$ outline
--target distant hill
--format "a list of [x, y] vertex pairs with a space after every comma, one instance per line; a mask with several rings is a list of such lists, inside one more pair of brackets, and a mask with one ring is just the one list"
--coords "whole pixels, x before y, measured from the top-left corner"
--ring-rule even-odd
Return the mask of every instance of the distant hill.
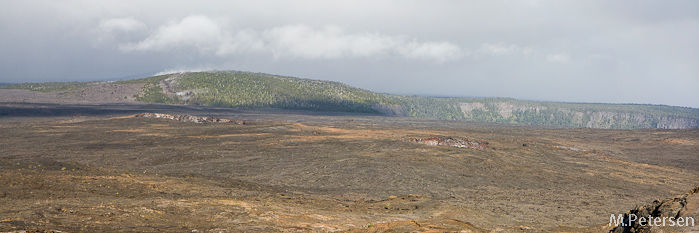
[[[536, 124], [579, 127], [614, 129], [663, 128], [669, 129], [699, 128], [699, 109], [656, 105], [628, 104], [600, 104], [527, 101], [508, 98], [445, 98], [381, 94], [358, 88], [337, 82], [314, 80], [268, 74], [232, 71], [214, 71], [210, 72], [194, 72], [155, 76], [146, 78], [115, 82], [112, 84], [144, 84], [141, 95], [136, 96], [137, 101], [173, 104], [183, 104], [217, 106], [239, 108], [276, 108], [327, 111], [378, 113], [390, 115], [451, 120], [528, 124]], [[68, 90], [92, 84], [91, 83], [67, 83], [17, 84], [0, 87], [41, 91], [53, 91]]]
[[47, 82], [45, 83], [18, 83], [14, 84], [0, 85], [2, 89], [19, 89], [37, 91], [43, 92], [64, 91], [88, 86], [99, 82]]

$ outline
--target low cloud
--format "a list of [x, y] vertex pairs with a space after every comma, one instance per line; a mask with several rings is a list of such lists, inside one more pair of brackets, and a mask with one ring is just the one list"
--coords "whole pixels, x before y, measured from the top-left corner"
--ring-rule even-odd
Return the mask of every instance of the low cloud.
[[544, 59], [549, 62], [556, 63], [565, 63], [570, 61], [570, 55], [563, 53], [555, 53], [547, 54], [539, 50], [529, 47], [522, 46], [515, 44], [509, 44], [495, 43], [497, 44], [483, 43], [476, 51], [476, 57], [510, 57], [522, 59], [531, 59], [542, 60]]
[[499, 43], [495, 44], [483, 43], [480, 47], [478, 51], [480, 55], [499, 56], [525, 55], [537, 55], [537, 51], [530, 47], [522, 47], [518, 45], [514, 44], [510, 44], [508, 45]]
[[148, 29], [146, 24], [131, 17], [126, 18], [114, 18], [101, 21], [96, 29], [92, 31], [95, 36], [94, 46], [110, 45], [117, 42], [135, 40], [147, 35]]
[[318, 29], [304, 25], [292, 25], [265, 30], [262, 34], [263, 39], [269, 47], [275, 58], [290, 57], [297, 57], [309, 59], [350, 57], [397, 56], [413, 59], [435, 60], [441, 62], [459, 58], [462, 52], [458, 46], [448, 42], [422, 42], [411, 40], [404, 36], [393, 36], [367, 32], [347, 35], [341, 27], [331, 25]]
[[215, 70], [211, 67], [199, 67], [197, 68], [183, 68], [167, 69], [154, 74], [152, 75], [155, 76], [171, 74], [189, 72], [198, 72]]
[[120, 44], [120, 49], [125, 52], [136, 51], [164, 51], [186, 47], [191, 47], [196, 48], [203, 53], [215, 52], [224, 41], [225, 37], [224, 32], [218, 23], [205, 16], [194, 15], [184, 18], [179, 21], [173, 21], [165, 25], [160, 27], [152, 33], [145, 39], [137, 43]]
[[453, 44], [446, 42], [429, 42], [425, 43], [411, 42], [406, 44], [407, 50], [401, 51], [403, 55], [407, 57], [416, 59], [421, 58], [433, 58], [441, 62], [448, 60], [456, 59], [462, 56], [464, 52], [457, 46]]
[[144, 31], [149, 28], [144, 23], [133, 18], [129, 17], [130, 18], [115, 18], [101, 21], [99, 25], [99, 29], [105, 32], [123, 32]]
[[461, 48], [453, 43], [442, 41], [433, 41], [421, 42], [416, 39], [401, 35], [389, 35], [373, 32], [347, 33], [343, 28], [333, 25], [328, 25], [321, 27], [313, 27], [306, 25], [289, 25], [258, 31], [250, 29], [234, 30], [225, 26], [227, 22], [200, 15], [192, 15], [177, 21], [173, 21], [156, 29], [144, 39], [137, 42], [123, 43], [119, 47], [123, 52], [142, 51], [169, 51], [181, 49], [195, 49], [202, 54], [209, 55], [225, 56], [257, 52], [270, 53], [274, 59], [296, 58], [309, 59], [326, 59], [380, 57], [389, 57], [396, 56], [409, 59], [426, 60], [441, 62], [458, 59], [463, 55]]
[[570, 61], [569, 60], [569, 56], [565, 54], [550, 54], [547, 56], [547, 60], [551, 62], [558, 62], [562, 63]]

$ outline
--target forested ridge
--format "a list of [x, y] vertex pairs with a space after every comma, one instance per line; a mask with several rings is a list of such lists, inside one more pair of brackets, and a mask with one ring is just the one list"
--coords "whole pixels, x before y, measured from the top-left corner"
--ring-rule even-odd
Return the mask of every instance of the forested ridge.
[[[146, 78], [114, 82], [116, 84], [128, 84], [139, 83], [144, 85], [140, 95], [135, 96], [138, 101], [171, 104], [201, 105], [240, 108], [271, 108], [328, 111], [376, 113], [411, 117], [503, 123], [536, 124], [578, 127], [621, 129], [654, 128], [699, 128], [699, 109], [658, 105], [635, 104], [571, 103], [517, 100], [510, 98], [445, 98], [382, 94], [354, 87], [341, 83], [267, 74], [235, 71], [211, 71], [209, 72], [192, 72], [155, 76]], [[68, 83], [31, 83], [7, 85], [0, 88], [24, 89], [39, 91], [53, 91], [68, 90], [88, 85], [92, 82], [72, 82]]]

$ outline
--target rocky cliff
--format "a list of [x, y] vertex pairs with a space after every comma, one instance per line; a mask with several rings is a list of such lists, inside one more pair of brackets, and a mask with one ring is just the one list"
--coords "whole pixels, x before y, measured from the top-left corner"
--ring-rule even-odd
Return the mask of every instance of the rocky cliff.
[[[699, 112], [694, 109], [681, 108], [673, 109], [667, 105], [659, 107], [668, 107], [662, 111], [655, 110], [658, 106], [646, 105], [625, 105], [581, 104], [558, 103], [526, 101], [508, 102], [495, 102], [489, 101], [481, 102], [475, 101], [466, 103], [459, 103], [458, 106], [466, 120], [516, 123], [562, 125], [577, 127], [613, 129], [657, 128], [662, 129], [684, 129], [699, 128]], [[679, 110], [675, 115], [671, 112]]]

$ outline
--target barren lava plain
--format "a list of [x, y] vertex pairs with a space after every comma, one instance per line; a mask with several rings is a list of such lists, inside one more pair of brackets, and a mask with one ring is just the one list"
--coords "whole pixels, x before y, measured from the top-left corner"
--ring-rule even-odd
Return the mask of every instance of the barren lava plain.
[[[389, 117], [375, 115], [273, 110], [242, 110], [205, 107], [129, 104], [82, 105], [60, 104], [2, 103], [0, 125], [0, 231], [32, 231], [97, 232], [103, 231], [222, 232], [314, 231], [387, 232], [425, 231], [522, 232], [554, 231], [605, 232], [612, 228], [608, 226], [610, 215], [624, 213], [638, 205], [684, 193], [699, 185], [699, 130], [612, 130], [496, 124]], [[245, 124], [227, 123], [196, 123], [134, 117], [141, 112], [210, 116], [245, 121]], [[489, 148], [484, 150], [410, 143], [404, 138], [448, 137], [489, 143]]]

